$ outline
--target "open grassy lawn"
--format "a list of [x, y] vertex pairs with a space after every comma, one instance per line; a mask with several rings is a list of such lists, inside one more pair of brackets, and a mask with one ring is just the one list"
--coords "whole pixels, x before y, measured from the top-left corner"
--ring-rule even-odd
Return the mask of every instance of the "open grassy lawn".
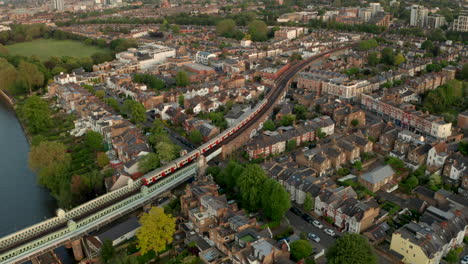
[[99, 51], [104, 52], [109, 50], [104, 49], [94, 46], [86, 45], [78, 41], [70, 40], [41, 39], [40, 39], [29, 42], [17, 43], [12, 45], [8, 45], [7, 47], [11, 54], [16, 55], [28, 56], [34, 55], [38, 56], [42, 61], [47, 60], [51, 56], [56, 56], [87, 57]]

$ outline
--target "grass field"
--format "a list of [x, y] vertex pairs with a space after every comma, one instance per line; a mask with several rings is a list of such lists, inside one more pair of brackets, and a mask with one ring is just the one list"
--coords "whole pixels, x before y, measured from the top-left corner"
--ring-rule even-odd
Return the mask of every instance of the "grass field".
[[20, 55], [28, 57], [32, 55], [37, 55], [42, 61], [47, 60], [51, 56], [56, 56], [87, 57], [99, 51], [104, 52], [109, 50], [99, 48], [95, 46], [86, 45], [78, 41], [70, 40], [41, 39], [40, 39], [29, 42], [17, 43], [12, 45], [8, 45], [7, 47], [10, 53], [14, 55]]

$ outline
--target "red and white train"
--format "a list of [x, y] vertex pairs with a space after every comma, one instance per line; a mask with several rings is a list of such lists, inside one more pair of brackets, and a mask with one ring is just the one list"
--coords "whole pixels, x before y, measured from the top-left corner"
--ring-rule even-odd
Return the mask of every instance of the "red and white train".
[[259, 103], [249, 115], [238, 124], [225, 130], [216, 137], [207, 142], [195, 150], [192, 151], [186, 155], [177, 159], [173, 161], [169, 164], [162, 168], [157, 169], [145, 175], [142, 179], [142, 183], [147, 186], [152, 184], [164, 177], [170, 174], [180, 168], [190, 163], [195, 160], [199, 157], [220, 144], [244, 126], [262, 110], [267, 104], [268, 100], [264, 99]]

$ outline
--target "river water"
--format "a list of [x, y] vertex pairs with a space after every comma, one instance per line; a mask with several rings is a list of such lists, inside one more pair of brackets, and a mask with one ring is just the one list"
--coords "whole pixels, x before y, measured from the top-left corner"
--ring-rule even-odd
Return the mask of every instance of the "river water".
[[0, 216], [0, 237], [2, 237], [16, 231], [39, 222], [49, 217], [54, 216], [56, 207], [54, 199], [49, 195], [48, 191], [37, 184], [35, 173], [28, 168], [28, 158], [29, 146], [23, 131], [19, 123], [13, 110], [8, 107], [4, 101], [0, 97]]

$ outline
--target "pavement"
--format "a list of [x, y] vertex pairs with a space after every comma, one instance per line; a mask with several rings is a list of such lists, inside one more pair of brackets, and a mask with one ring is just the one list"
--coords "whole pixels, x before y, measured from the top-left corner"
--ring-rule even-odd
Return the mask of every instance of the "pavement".
[[[312, 245], [319, 253], [323, 249], [326, 251], [335, 241], [337, 237], [341, 235], [335, 228], [331, 227], [327, 224], [313, 216], [312, 215], [312, 219], [320, 221], [324, 227], [320, 229], [311, 224], [307, 222], [300, 216], [296, 215], [289, 210], [286, 214], [286, 218], [288, 219], [289, 223], [293, 228], [296, 234], [298, 235], [302, 232], [309, 233], [313, 233], [320, 238], [320, 242], [318, 243], [309, 239], [309, 241]], [[332, 237], [323, 231], [326, 227], [334, 230], [337, 235], [338, 236]]]

